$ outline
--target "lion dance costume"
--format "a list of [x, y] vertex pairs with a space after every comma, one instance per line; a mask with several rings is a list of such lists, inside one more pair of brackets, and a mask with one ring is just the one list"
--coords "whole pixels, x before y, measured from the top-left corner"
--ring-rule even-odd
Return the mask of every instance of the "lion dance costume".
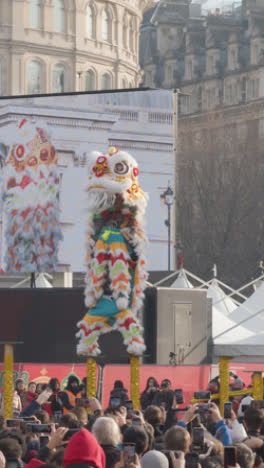
[[146, 247], [146, 239], [143, 228], [143, 217], [147, 201], [147, 196], [140, 188], [138, 182], [138, 170], [137, 163], [131, 155], [114, 148], [110, 148], [108, 156], [95, 152], [88, 157], [88, 168], [89, 176], [87, 189], [88, 195], [88, 210], [90, 214], [88, 233], [88, 252], [87, 259], [88, 269], [86, 277], [85, 302], [88, 310], [82, 321], [78, 323], [79, 331], [76, 336], [80, 338], [77, 348], [78, 354], [84, 354], [90, 356], [96, 356], [101, 353], [98, 342], [99, 336], [112, 330], [120, 330], [129, 354], [141, 355], [145, 349], [141, 326], [137, 318], [137, 314], [142, 305], [147, 276], [145, 259]]
[[31, 122], [24, 118], [20, 123], [10, 126], [0, 138], [1, 148], [1, 154], [5, 153], [2, 175], [2, 203], [4, 226], [4, 271], [13, 272], [45, 272], [55, 270], [58, 262], [58, 244], [62, 237], [59, 222], [59, 192], [60, 182], [57, 164], [58, 155], [55, 148], [51, 143], [49, 131], [40, 124]]

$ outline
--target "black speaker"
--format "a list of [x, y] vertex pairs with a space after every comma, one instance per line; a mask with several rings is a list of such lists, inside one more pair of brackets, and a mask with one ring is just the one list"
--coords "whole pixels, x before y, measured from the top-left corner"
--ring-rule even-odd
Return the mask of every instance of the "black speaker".
[[153, 287], [150, 287], [145, 290], [145, 296], [143, 314], [144, 337], [146, 346], [147, 348], [144, 354], [143, 359], [144, 364], [156, 364], [157, 342], [157, 288]]

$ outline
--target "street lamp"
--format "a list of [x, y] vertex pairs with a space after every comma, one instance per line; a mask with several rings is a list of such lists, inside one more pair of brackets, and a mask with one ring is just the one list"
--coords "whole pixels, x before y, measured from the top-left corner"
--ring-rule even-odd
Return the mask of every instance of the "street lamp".
[[167, 207], [168, 211], [168, 218], [167, 218], [164, 223], [168, 229], [168, 271], [170, 271], [171, 255], [171, 210], [173, 203], [174, 194], [172, 189], [168, 183], [168, 187], [166, 189], [160, 196], [161, 199]]

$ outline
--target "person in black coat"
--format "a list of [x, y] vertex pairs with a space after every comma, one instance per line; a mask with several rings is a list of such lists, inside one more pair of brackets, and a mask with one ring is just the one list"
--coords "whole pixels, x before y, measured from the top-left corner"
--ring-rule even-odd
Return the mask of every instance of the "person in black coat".
[[144, 391], [142, 393], [140, 399], [141, 406], [144, 411], [148, 406], [149, 406], [153, 404], [153, 400], [156, 394], [156, 393], [159, 389], [159, 385], [157, 381], [154, 377], [149, 377], [147, 381], [146, 387]]
[[173, 404], [174, 398], [174, 393], [171, 389], [171, 383], [169, 379], [164, 379], [161, 384], [161, 388], [160, 391], [155, 394], [152, 404], [160, 407], [162, 406], [164, 407], [166, 411], [170, 410]]
[[110, 396], [109, 407], [111, 406], [111, 399], [114, 398], [119, 398], [120, 400], [120, 405], [118, 406], [124, 406], [125, 404], [129, 399], [128, 394], [128, 390], [124, 388], [124, 385], [122, 381], [120, 380], [116, 380], [114, 383], [114, 389], [110, 392]]

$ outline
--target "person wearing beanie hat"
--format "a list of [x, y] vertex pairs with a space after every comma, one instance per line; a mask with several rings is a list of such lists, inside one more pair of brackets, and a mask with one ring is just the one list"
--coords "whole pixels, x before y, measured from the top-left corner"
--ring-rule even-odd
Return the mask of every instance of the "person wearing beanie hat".
[[90, 467], [97, 468], [105, 468], [106, 464], [104, 451], [99, 444], [96, 439], [88, 430], [83, 428], [73, 436], [70, 440], [64, 453], [63, 466], [69, 468], [86, 468]]
[[162, 453], [156, 450], [152, 450], [143, 455], [141, 459], [141, 468], [169, 468], [169, 462], [167, 457]]
[[71, 410], [75, 408], [76, 402], [76, 398], [81, 398], [81, 394], [79, 381], [76, 375], [70, 375], [67, 386], [64, 391], [60, 393], [60, 397], [63, 403], [63, 413], [65, 414], [69, 412]]

